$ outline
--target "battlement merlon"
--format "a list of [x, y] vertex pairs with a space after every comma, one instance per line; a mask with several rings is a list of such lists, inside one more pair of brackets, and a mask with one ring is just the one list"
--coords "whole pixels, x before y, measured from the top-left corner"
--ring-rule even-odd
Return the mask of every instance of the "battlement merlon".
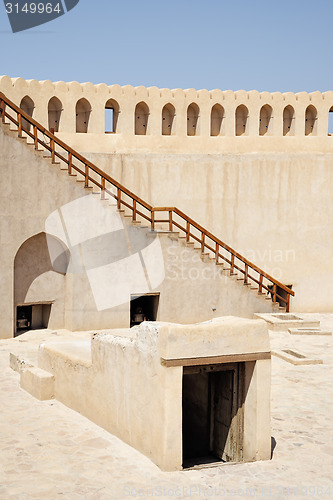
[[[94, 151], [92, 140], [80, 134], [99, 135], [98, 152], [152, 151], [158, 150], [173, 153], [219, 153], [223, 152], [240, 153], [252, 151], [333, 152], [333, 140], [329, 133], [329, 113], [333, 111], [333, 91], [308, 93], [304, 92], [292, 93], [220, 90], [170, 89], [153, 87], [113, 85], [71, 82], [58, 82], [30, 80], [0, 76], [0, 91], [40, 122], [57, 133], [65, 140], [76, 136], [77, 146], [83, 151]], [[167, 139], [163, 136], [172, 136]]]

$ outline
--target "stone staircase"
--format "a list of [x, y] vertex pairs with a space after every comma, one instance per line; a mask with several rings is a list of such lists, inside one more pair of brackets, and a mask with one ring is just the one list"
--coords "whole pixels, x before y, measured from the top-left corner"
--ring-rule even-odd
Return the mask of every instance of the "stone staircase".
[[[153, 207], [130, 191], [59, 139], [10, 101], [0, 91], [0, 115], [2, 126], [9, 127], [16, 136], [27, 143], [27, 147], [32, 148], [39, 154], [51, 165], [57, 165], [68, 176], [74, 181], [80, 183], [84, 189], [91, 191], [94, 196], [99, 196], [102, 203], [112, 204], [121, 215], [132, 225], [139, 226], [162, 236], [166, 235], [177, 239], [185, 245], [200, 253], [201, 261], [217, 265], [220, 274], [238, 282], [252, 293], [258, 294], [263, 300], [273, 301], [272, 311], [289, 311], [290, 303], [290, 297], [294, 295], [293, 291], [248, 260], [185, 214], [175, 207]], [[159, 218], [161, 213], [164, 218]]]

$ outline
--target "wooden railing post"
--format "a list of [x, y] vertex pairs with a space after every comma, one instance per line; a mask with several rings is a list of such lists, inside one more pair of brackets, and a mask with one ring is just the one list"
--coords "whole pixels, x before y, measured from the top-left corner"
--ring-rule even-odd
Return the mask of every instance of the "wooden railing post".
[[234, 271], [234, 262], [235, 258], [234, 254], [231, 254], [231, 270], [230, 268], [231, 275]]
[[117, 209], [120, 210], [121, 208], [121, 190], [118, 186], [117, 191]]
[[72, 153], [70, 152], [68, 152], [68, 174], [71, 175], [72, 171]]
[[263, 276], [264, 275], [260, 274], [259, 281], [259, 293], [262, 293], [263, 283]]
[[248, 284], [248, 264], [245, 264], [244, 282], [244, 284]]
[[136, 220], [137, 213], [136, 204], [137, 203], [135, 199], [133, 199], [133, 215], [132, 219], [134, 223]]
[[0, 106], [2, 118], [2, 123], [5, 123], [5, 103], [2, 99], [0, 105]]
[[89, 167], [86, 163], [85, 165], [85, 188], [88, 188], [89, 184]]
[[18, 127], [18, 136], [21, 137], [22, 137], [22, 116], [19, 112], [17, 115]]
[[155, 228], [155, 223], [154, 212], [152, 209], [151, 214], [151, 230], [154, 230]]
[[218, 264], [219, 256], [219, 245], [216, 241], [215, 256], [215, 260], [216, 264]]
[[50, 142], [51, 152], [51, 157], [52, 163], [55, 163], [55, 144], [53, 139], [52, 138]]
[[205, 247], [205, 235], [202, 231], [201, 242], [201, 252], [204, 253]]
[[38, 134], [37, 126], [35, 126], [33, 127], [34, 133], [34, 142], [35, 150], [39, 149], [38, 148], [38, 138], [37, 134]]
[[289, 313], [290, 305], [290, 295], [291, 294], [287, 293], [287, 299], [286, 308], [286, 312]]
[[169, 231], [172, 231], [173, 227], [172, 212], [173, 211], [169, 211]]
[[186, 228], [186, 242], [189, 242], [190, 238], [190, 222], [187, 221]]
[[275, 283], [273, 286], [273, 303], [276, 303], [276, 296], [277, 290], [277, 286]]
[[104, 200], [105, 198], [105, 178], [103, 177], [101, 177], [101, 186], [102, 184], [101, 193], [101, 200]]

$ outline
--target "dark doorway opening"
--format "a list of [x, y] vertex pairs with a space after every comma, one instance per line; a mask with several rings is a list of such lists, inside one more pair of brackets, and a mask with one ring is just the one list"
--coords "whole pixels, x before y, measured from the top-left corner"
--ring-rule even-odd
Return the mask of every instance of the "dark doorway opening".
[[[283, 289], [281, 287], [277, 286], [276, 290], [277, 296], [276, 300], [280, 307], [286, 307], [287, 303], [287, 292]], [[268, 287], [271, 291], [272, 292], [267, 292], [269, 295], [270, 293], [273, 300], [273, 291], [274, 285], [268, 285]], [[288, 284], [287, 287], [292, 290], [292, 286], [294, 285]]]
[[244, 363], [212, 365], [193, 367], [184, 367], [183, 378], [183, 396], [182, 400], [183, 418], [182, 428], [183, 432], [183, 467], [188, 468], [216, 462], [234, 462], [241, 461], [243, 457], [243, 409]]
[[331, 107], [329, 111], [328, 126], [328, 135], [331, 136], [333, 135], [333, 107]]
[[130, 305], [130, 327], [137, 325], [144, 321], [156, 321], [157, 317], [158, 308], [159, 302], [159, 294], [146, 294], [144, 295], [132, 295]]
[[32, 306], [18, 306], [17, 309], [17, 313], [16, 330], [17, 334], [23, 333], [23, 332], [31, 329], [32, 311]]
[[45, 303], [43, 304], [35, 304], [29, 305], [17, 306], [16, 317], [16, 332], [15, 336], [21, 335], [23, 333], [29, 330], [34, 330], [48, 328], [49, 320], [51, 312], [51, 303]]

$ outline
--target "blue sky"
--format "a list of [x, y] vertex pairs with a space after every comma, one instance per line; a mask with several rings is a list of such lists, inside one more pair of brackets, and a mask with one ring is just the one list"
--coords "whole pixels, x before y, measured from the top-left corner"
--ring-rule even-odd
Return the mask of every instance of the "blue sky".
[[0, 7], [0, 35], [1, 53], [0, 74], [28, 78], [101, 83], [99, 82], [176, 88], [239, 89], [265, 91], [320, 91], [333, 90], [333, 66], [332, 62], [333, 38], [333, 0], [205, 0], [80, 0], [79, 4], [65, 15], [42, 26], [24, 32], [12, 34], [3, 3]]

